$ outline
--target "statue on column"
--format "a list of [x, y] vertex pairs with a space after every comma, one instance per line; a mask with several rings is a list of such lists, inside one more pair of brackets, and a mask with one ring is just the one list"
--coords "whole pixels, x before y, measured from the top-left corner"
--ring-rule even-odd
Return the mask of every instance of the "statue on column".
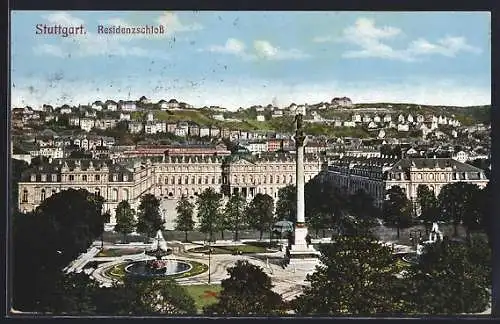
[[298, 109], [296, 114], [295, 117], [294, 123], [296, 123], [296, 131], [295, 138], [296, 148], [297, 148], [304, 145], [305, 139], [306, 137], [303, 128], [303, 119], [306, 113], [305, 108], [306, 107], [301, 107], [301, 109]]

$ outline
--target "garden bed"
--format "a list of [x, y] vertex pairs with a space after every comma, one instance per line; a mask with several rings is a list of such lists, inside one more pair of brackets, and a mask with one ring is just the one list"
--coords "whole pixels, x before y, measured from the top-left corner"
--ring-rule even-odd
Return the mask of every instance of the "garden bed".
[[106, 249], [106, 248], [102, 250], [95, 256], [98, 257], [118, 257], [120, 256], [137, 254], [144, 252], [144, 248], [112, 248]]
[[[239, 245], [217, 246], [211, 246], [212, 254], [240, 254], [238, 253], [244, 254], [259, 253], [274, 252], [262, 247], [257, 246], [253, 245], [249, 245], [245, 244], [243, 245]], [[203, 246], [194, 248], [188, 250], [188, 252], [199, 253], [208, 253], [208, 247]]]

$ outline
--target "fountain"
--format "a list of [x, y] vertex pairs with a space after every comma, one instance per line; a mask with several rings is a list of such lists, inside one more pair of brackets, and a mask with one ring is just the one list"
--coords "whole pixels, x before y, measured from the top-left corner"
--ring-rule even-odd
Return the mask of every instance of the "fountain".
[[145, 254], [152, 258], [145, 260], [133, 262], [125, 267], [125, 272], [130, 275], [141, 277], [160, 277], [183, 273], [191, 270], [192, 265], [187, 262], [171, 259], [164, 259], [164, 257], [172, 254], [172, 249], [168, 248], [166, 241], [163, 236], [161, 230], [158, 230], [154, 241], [150, 250], [145, 251]]

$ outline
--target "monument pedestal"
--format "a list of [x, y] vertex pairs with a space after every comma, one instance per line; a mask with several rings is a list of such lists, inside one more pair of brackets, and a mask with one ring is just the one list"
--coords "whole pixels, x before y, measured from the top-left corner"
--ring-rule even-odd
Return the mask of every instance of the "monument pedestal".
[[319, 265], [320, 261], [319, 260], [320, 252], [314, 249], [313, 245], [307, 245], [306, 237], [308, 232], [306, 227], [295, 227], [295, 238], [294, 243], [289, 250], [289, 267], [295, 270], [306, 271], [304, 272], [310, 273], [314, 272], [316, 265]]

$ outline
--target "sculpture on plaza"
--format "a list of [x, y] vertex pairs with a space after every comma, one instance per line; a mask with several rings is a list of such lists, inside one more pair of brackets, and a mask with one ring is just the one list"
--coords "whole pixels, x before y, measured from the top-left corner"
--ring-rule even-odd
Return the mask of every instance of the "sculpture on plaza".
[[429, 235], [429, 239], [417, 245], [417, 249], [416, 252], [417, 256], [421, 256], [424, 251], [424, 246], [429, 244], [433, 244], [435, 243], [443, 240], [443, 235], [439, 228], [437, 223], [435, 222], [434, 222], [430, 233]]
[[151, 270], [160, 273], [165, 271], [168, 264], [168, 260], [161, 259], [165, 256], [172, 254], [172, 249], [168, 248], [166, 241], [163, 236], [161, 230], [158, 230], [156, 235], [155, 240], [152, 245], [151, 249], [144, 252], [148, 255], [156, 257], [155, 259], [147, 261], [147, 267]]

